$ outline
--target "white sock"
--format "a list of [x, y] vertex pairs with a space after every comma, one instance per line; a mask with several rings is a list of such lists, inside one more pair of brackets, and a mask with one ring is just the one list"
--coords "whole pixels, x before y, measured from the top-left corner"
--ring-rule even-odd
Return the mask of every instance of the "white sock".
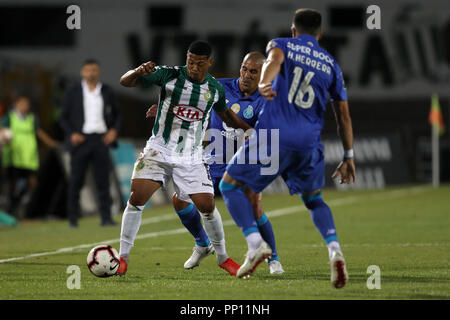
[[260, 233], [258, 232], [252, 232], [245, 237], [248, 245], [248, 249], [251, 251], [258, 249], [261, 244], [263, 240]]
[[331, 255], [333, 251], [341, 251], [341, 249], [339, 243], [336, 241], [331, 241], [327, 244], [329, 255], [330, 259], [331, 257]]
[[120, 243], [119, 256], [127, 260], [131, 249], [133, 245], [141, 223], [142, 217], [142, 211], [144, 208], [144, 206], [133, 206], [128, 201], [122, 217], [122, 221], [120, 239]]
[[228, 256], [226, 250], [224, 234], [222, 219], [219, 212], [216, 207], [213, 212], [209, 214], [207, 213], [202, 213], [202, 218], [204, 223], [204, 227], [206, 232], [207, 233], [216, 252], [217, 256], [218, 263], [221, 264], [227, 260]]

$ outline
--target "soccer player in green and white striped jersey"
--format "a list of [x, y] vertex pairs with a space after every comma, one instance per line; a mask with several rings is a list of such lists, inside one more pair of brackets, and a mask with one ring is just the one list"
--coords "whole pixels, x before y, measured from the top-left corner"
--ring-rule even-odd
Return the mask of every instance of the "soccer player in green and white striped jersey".
[[140, 83], [144, 88], [154, 84], [161, 86], [161, 94], [155, 122], [149, 144], [152, 148], [159, 150], [179, 160], [190, 160], [196, 163], [202, 162], [202, 140], [208, 125], [211, 107], [218, 111], [224, 111], [223, 107], [224, 91], [221, 85], [208, 73], [203, 81], [197, 83], [189, 80], [187, 67], [163, 67], [156, 67], [152, 74], [139, 78]]
[[168, 67], [164, 66], [159, 67], [152, 61], [143, 64], [137, 68], [129, 71], [122, 76], [120, 82], [123, 86], [132, 87], [140, 85], [145, 88], [155, 84], [161, 87], [157, 114], [152, 134], [134, 167], [131, 186], [131, 194], [122, 218], [120, 249], [120, 265], [117, 273], [122, 276], [126, 273], [129, 255], [141, 223], [142, 211], [146, 203], [157, 189], [164, 185], [172, 178], [177, 194], [186, 194], [190, 197], [182, 200], [192, 202], [202, 215], [206, 232], [211, 240], [212, 246], [208, 248], [213, 252], [213, 247], [217, 254], [218, 265], [234, 276], [239, 266], [226, 254], [223, 226], [220, 214], [215, 207], [214, 198], [214, 191], [209, 174], [208, 165], [203, 161], [202, 143], [208, 124], [212, 107], [228, 126], [245, 130], [251, 129], [248, 125], [226, 106], [224, 88], [207, 72], [213, 61], [211, 55], [212, 51], [210, 45], [203, 41], [195, 41], [189, 47], [185, 66]]

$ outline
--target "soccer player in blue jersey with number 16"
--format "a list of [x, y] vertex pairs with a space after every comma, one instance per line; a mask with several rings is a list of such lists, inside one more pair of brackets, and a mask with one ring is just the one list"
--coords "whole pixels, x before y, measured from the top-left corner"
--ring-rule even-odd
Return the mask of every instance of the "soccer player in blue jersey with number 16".
[[[312, 9], [300, 9], [295, 12], [292, 28], [292, 38], [280, 38], [271, 40], [266, 47], [267, 59], [263, 66], [259, 87], [260, 94], [267, 99], [259, 115], [254, 134], [239, 150], [229, 164], [219, 186], [228, 209], [234, 220], [244, 233], [248, 246], [248, 251], [244, 262], [236, 274], [241, 278], [246, 277], [253, 273], [258, 264], [271, 255], [271, 250], [259, 232], [253, 214], [252, 207], [243, 191], [246, 186], [258, 194], [280, 174], [290, 190], [290, 194], [298, 194], [310, 212], [314, 223], [328, 247], [331, 269], [331, 282], [335, 288], [342, 288], [348, 280], [345, 260], [340, 247], [332, 214], [327, 204], [323, 201], [321, 191], [325, 183], [323, 146], [320, 141], [320, 136], [323, 125], [323, 116], [328, 98], [330, 98], [336, 117], [339, 135], [342, 141], [344, 152], [343, 159], [332, 176], [334, 179], [340, 175], [340, 183], [354, 182], [356, 177], [353, 156], [353, 133], [347, 98], [347, 94], [341, 70], [336, 60], [317, 44], [322, 34], [320, 13]], [[260, 129], [279, 130], [279, 141], [272, 141], [266, 145], [266, 155], [273, 151], [279, 150], [279, 169], [274, 173], [267, 174], [267, 159], [260, 152], [257, 164], [238, 164], [235, 160], [244, 155], [251, 157], [255, 141], [259, 142], [258, 149], [263, 147], [259, 138]]]

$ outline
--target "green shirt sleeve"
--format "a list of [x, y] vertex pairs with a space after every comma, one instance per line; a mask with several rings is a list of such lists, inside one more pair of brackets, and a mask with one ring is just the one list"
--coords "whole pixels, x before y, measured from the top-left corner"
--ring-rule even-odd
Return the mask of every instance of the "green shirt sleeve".
[[174, 72], [177, 70], [173, 68], [165, 66], [157, 66], [155, 71], [153, 72], [149, 75], [139, 77], [138, 80], [142, 87], [144, 88], [148, 88], [152, 85], [156, 85], [161, 86], [168, 81], [173, 78]]
[[225, 92], [221, 84], [217, 82], [217, 87], [219, 98], [217, 102], [213, 104], [213, 109], [218, 112], [223, 112], [227, 110], [225, 95]]

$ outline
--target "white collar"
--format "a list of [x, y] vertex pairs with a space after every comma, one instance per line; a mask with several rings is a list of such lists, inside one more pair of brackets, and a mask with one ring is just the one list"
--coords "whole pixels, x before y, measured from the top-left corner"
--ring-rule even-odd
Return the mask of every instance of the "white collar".
[[95, 94], [99, 94], [101, 90], [102, 86], [102, 83], [100, 82], [98, 82], [94, 90], [92, 91], [90, 91], [88, 86], [86, 80], [83, 79], [81, 82], [83, 90], [88, 90], [86, 91]]

